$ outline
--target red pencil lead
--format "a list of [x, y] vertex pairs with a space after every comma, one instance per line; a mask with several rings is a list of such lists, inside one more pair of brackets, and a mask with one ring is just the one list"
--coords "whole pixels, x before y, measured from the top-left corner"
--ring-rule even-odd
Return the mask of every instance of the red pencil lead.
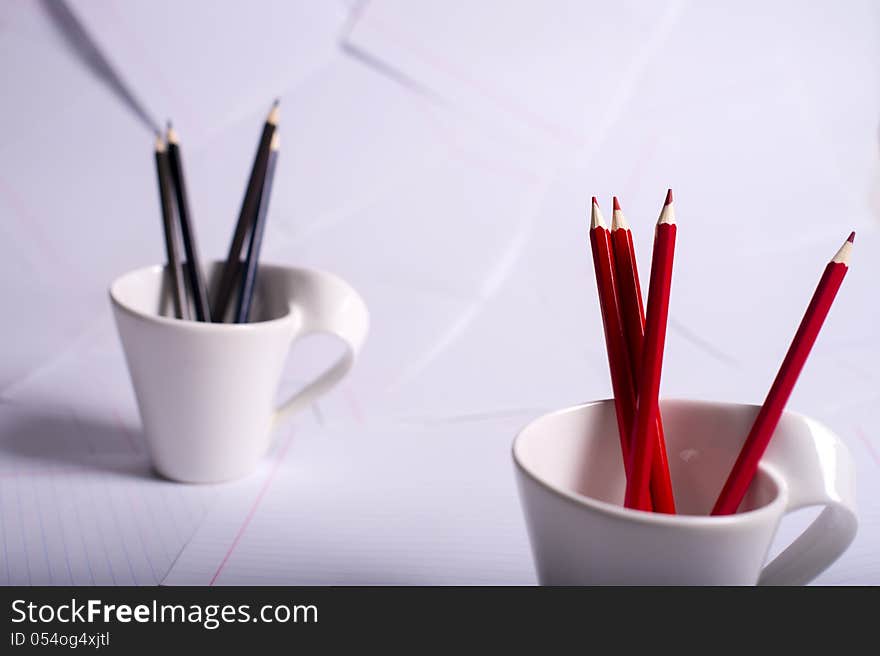
[[598, 201], [597, 199], [594, 195], [592, 198], [592, 204], [599, 206]]
[[848, 242], [853, 243], [854, 243], [855, 235], [856, 234], [855, 231], [852, 231], [849, 236], [847, 240]]
[[614, 196], [613, 199], [613, 210], [615, 211], [619, 211], [621, 210], [620, 205], [616, 196]]
[[671, 189], [672, 188], [668, 189], [664, 205], [671, 205], [673, 202], [673, 194]]

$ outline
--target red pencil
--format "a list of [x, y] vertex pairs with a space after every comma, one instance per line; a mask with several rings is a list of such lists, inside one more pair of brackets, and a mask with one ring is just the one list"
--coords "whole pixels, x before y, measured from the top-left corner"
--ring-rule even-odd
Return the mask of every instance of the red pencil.
[[656, 227], [653, 251], [640, 380], [638, 388], [638, 399], [631, 443], [630, 461], [625, 500], [625, 507], [646, 510], [644, 500], [648, 493], [650, 477], [656, 439], [656, 427], [659, 405], [659, 391], [668, 312], [676, 233], [672, 194], [669, 190]]
[[758, 464], [771, 439], [789, 397], [849, 267], [849, 262], [855, 236], [854, 231], [827, 265], [762, 407], [758, 413], [737, 459], [712, 511], [712, 515], [726, 515], [736, 512], [756, 472]]
[[[611, 236], [614, 255], [617, 298], [627, 346], [633, 384], [633, 395], [635, 399], [641, 375], [641, 361], [643, 349], [645, 318], [632, 234], [621, 209], [617, 197], [614, 197]], [[650, 484], [650, 489], [654, 511], [675, 514], [675, 507], [661, 417], [658, 409], [655, 427], [655, 442]]]
[[[593, 196], [592, 201], [590, 237], [599, 299], [605, 335], [605, 339], [623, 459], [625, 471], [630, 459], [630, 439], [635, 403], [630, 367], [617, 300], [610, 233], [603, 219], [597, 200]], [[650, 506], [650, 496], [642, 502]]]

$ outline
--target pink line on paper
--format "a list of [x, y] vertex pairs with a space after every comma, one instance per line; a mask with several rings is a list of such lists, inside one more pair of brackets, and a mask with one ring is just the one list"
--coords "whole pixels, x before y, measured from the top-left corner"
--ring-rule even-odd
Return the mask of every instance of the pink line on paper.
[[[35, 238], [44, 254], [48, 254], [52, 258], [58, 258], [69, 264], [70, 260], [58, 252], [42, 227], [42, 222], [37, 218], [17, 192], [3, 180], [0, 180], [0, 197], [2, 197], [19, 220], [19, 224], [27, 228]], [[38, 264], [34, 259], [34, 264]]]
[[291, 433], [275, 460], [270, 471], [265, 480], [245, 518], [233, 540], [230, 546], [208, 584], [209, 586], [213, 586], [226, 565], [229, 559], [239, 543], [260, 505], [263, 498], [270, 487], [281, 463], [285, 458], [293, 439]]
[[493, 173], [505, 175], [512, 175], [523, 178], [530, 183], [536, 183], [541, 179], [539, 173], [533, 169], [521, 166], [509, 161], [493, 160], [467, 149], [456, 136], [450, 127], [444, 124], [432, 108], [424, 105], [419, 105], [420, 112], [427, 120], [431, 121], [438, 132], [443, 132], [445, 137], [444, 142], [449, 149], [451, 155]]
[[364, 416], [360, 405], [357, 398], [350, 388], [347, 388], [345, 395], [353, 417], [358, 425], [363, 426], [364, 424]]
[[857, 427], [855, 430], [857, 436], [863, 443], [871, 455], [874, 462], [880, 468], [880, 455], [864, 431], [861, 427]]

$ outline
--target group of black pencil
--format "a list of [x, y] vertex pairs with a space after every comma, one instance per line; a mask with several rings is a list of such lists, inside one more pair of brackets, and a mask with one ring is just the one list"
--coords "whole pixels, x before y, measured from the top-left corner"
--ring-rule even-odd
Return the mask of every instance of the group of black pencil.
[[238, 289], [237, 303], [231, 315], [232, 323], [248, 323], [253, 300], [259, 256], [264, 231], [280, 142], [277, 129], [280, 108], [276, 99], [265, 122], [249, 178], [229, 252], [211, 300], [200, 263], [188, 200], [178, 137], [169, 121], [165, 135], [157, 135], [155, 154], [167, 258], [175, 318], [208, 322], [224, 322], [234, 293]]

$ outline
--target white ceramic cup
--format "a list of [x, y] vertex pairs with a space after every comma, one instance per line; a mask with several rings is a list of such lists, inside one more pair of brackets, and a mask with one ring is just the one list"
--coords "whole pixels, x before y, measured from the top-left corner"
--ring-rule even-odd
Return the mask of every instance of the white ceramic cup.
[[[666, 399], [661, 404], [669, 462], [678, 515], [657, 514], [622, 508], [625, 482], [613, 401], [600, 401], [561, 410], [536, 419], [519, 433], [512, 446], [517, 479], [539, 581], [545, 585], [794, 585], [807, 583], [834, 562], [848, 547], [856, 533], [854, 464], [846, 446], [825, 426], [800, 414], [785, 413], [759, 466], [759, 470], [737, 514], [718, 517], [708, 516], [757, 412], [757, 406]], [[825, 507], [810, 527], [772, 562], [762, 568], [780, 520], [785, 513], [808, 506]]]
[[[251, 324], [220, 324], [178, 320], [170, 316], [169, 276], [161, 264], [126, 273], [111, 284], [110, 298], [140, 412], [147, 445], [156, 471], [171, 479], [186, 482], [215, 482], [233, 479], [249, 473], [268, 449], [272, 426], [279, 417], [302, 408], [336, 384], [351, 368], [368, 332], [368, 313], [364, 301], [352, 287], [337, 277], [318, 271], [267, 264], [259, 265]], [[343, 355], [329, 369], [276, 409], [274, 402], [288, 351], [297, 339], [314, 332], [334, 334], [346, 345]], [[221, 263], [211, 265], [208, 280], [214, 284], [220, 276]]]

